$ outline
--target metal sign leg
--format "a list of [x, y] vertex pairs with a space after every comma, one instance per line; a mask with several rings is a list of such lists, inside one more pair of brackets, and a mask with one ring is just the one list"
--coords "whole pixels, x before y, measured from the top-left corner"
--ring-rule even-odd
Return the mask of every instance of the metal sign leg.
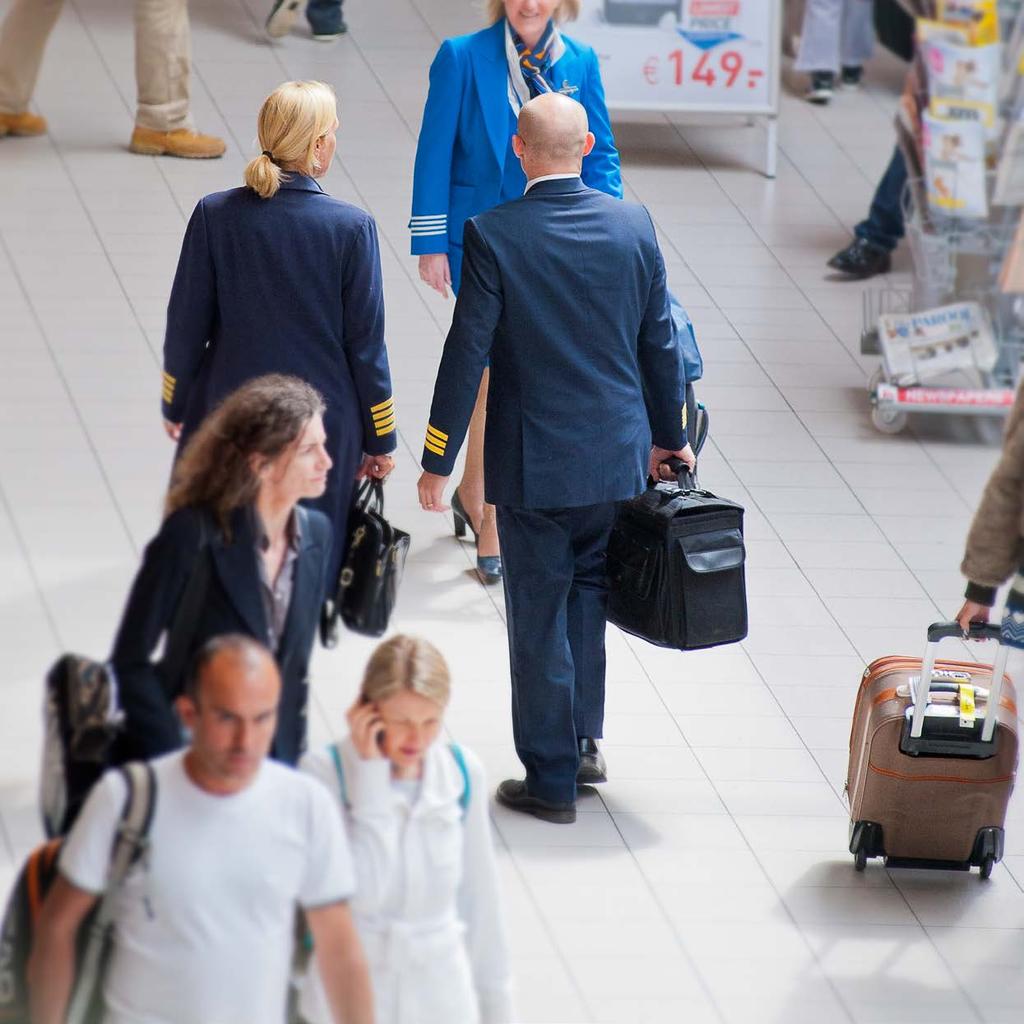
[[777, 171], [778, 127], [778, 120], [776, 116], [770, 114], [765, 120], [767, 129], [766, 138], [765, 176], [772, 179], [776, 177]]

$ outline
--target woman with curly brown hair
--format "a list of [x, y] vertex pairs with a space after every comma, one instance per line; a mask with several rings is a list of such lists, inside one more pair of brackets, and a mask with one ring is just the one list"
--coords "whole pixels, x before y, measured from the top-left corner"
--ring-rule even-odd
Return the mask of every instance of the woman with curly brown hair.
[[[165, 505], [165, 518], [156, 537], [148, 545], [127, 602], [111, 658], [126, 719], [119, 758], [149, 758], [180, 747], [183, 735], [174, 707], [190, 657], [210, 636], [241, 632], [264, 643], [275, 654], [283, 681], [272, 757], [294, 765], [305, 746], [308, 663], [325, 594], [332, 541], [330, 520], [320, 512], [298, 506], [298, 501], [323, 495], [332, 461], [325, 448], [324, 401], [315, 389], [294, 377], [268, 375], [252, 380], [228, 396], [200, 425], [177, 462]], [[158, 661], [153, 654], [163, 637], [164, 641]]]

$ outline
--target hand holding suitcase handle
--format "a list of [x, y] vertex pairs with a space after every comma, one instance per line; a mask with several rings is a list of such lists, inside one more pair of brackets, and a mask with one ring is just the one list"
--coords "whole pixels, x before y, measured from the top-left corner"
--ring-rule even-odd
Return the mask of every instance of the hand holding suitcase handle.
[[[997, 624], [972, 622], [966, 636], [958, 621], [934, 623], [927, 628], [928, 643], [922, 662], [922, 668], [917, 691], [914, 697], [914, 707], [910, 736], [916, 739], [922, 735], [930, 685], [938, 648], [939, 641], [951, 638], [983, 640], [992, 639], [997, 641], [1001, 640], [1001, 630]], [[993, 666], [988, 706], [981, 738], [984, 743], [992, 740], [998, 715], [999, 704], [1004, 677], [1008, 651], [1005, 645], [1000, 644]]]
[[966, 633], [957, 621], [942, 623], [933, 623], [928, 628], [928, 643], [934, 643], [947, 638], [956, 638], [978, 640], [1001, 640], [1001, 630], [998, 624], [983, 622], [972, 622], [969, 629]]

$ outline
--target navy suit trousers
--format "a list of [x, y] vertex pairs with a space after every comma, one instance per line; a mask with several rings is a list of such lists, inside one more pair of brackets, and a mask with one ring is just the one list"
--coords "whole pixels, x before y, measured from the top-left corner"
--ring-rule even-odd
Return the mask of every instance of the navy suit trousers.
[[533, 795], [554, 802], [575, 801], [579, 738], [602, 736], [605, 688], [605, 632], [607, 600], [606, 553], [618, 504], [610, 502], [574, 508], [541, 510], [499, 505], [496, 511], [503, 566], [511, 670], [513, 731], [517, 753], [526, 769], [527, 790]]

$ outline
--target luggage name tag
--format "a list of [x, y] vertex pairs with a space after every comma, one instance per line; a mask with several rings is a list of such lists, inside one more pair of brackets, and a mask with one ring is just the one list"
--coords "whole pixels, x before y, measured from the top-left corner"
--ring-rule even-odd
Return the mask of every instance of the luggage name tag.
[[962, 683], [959, 687], [959, 724], [961, 728], [974, 728], [976, 717], [975, 687]]

